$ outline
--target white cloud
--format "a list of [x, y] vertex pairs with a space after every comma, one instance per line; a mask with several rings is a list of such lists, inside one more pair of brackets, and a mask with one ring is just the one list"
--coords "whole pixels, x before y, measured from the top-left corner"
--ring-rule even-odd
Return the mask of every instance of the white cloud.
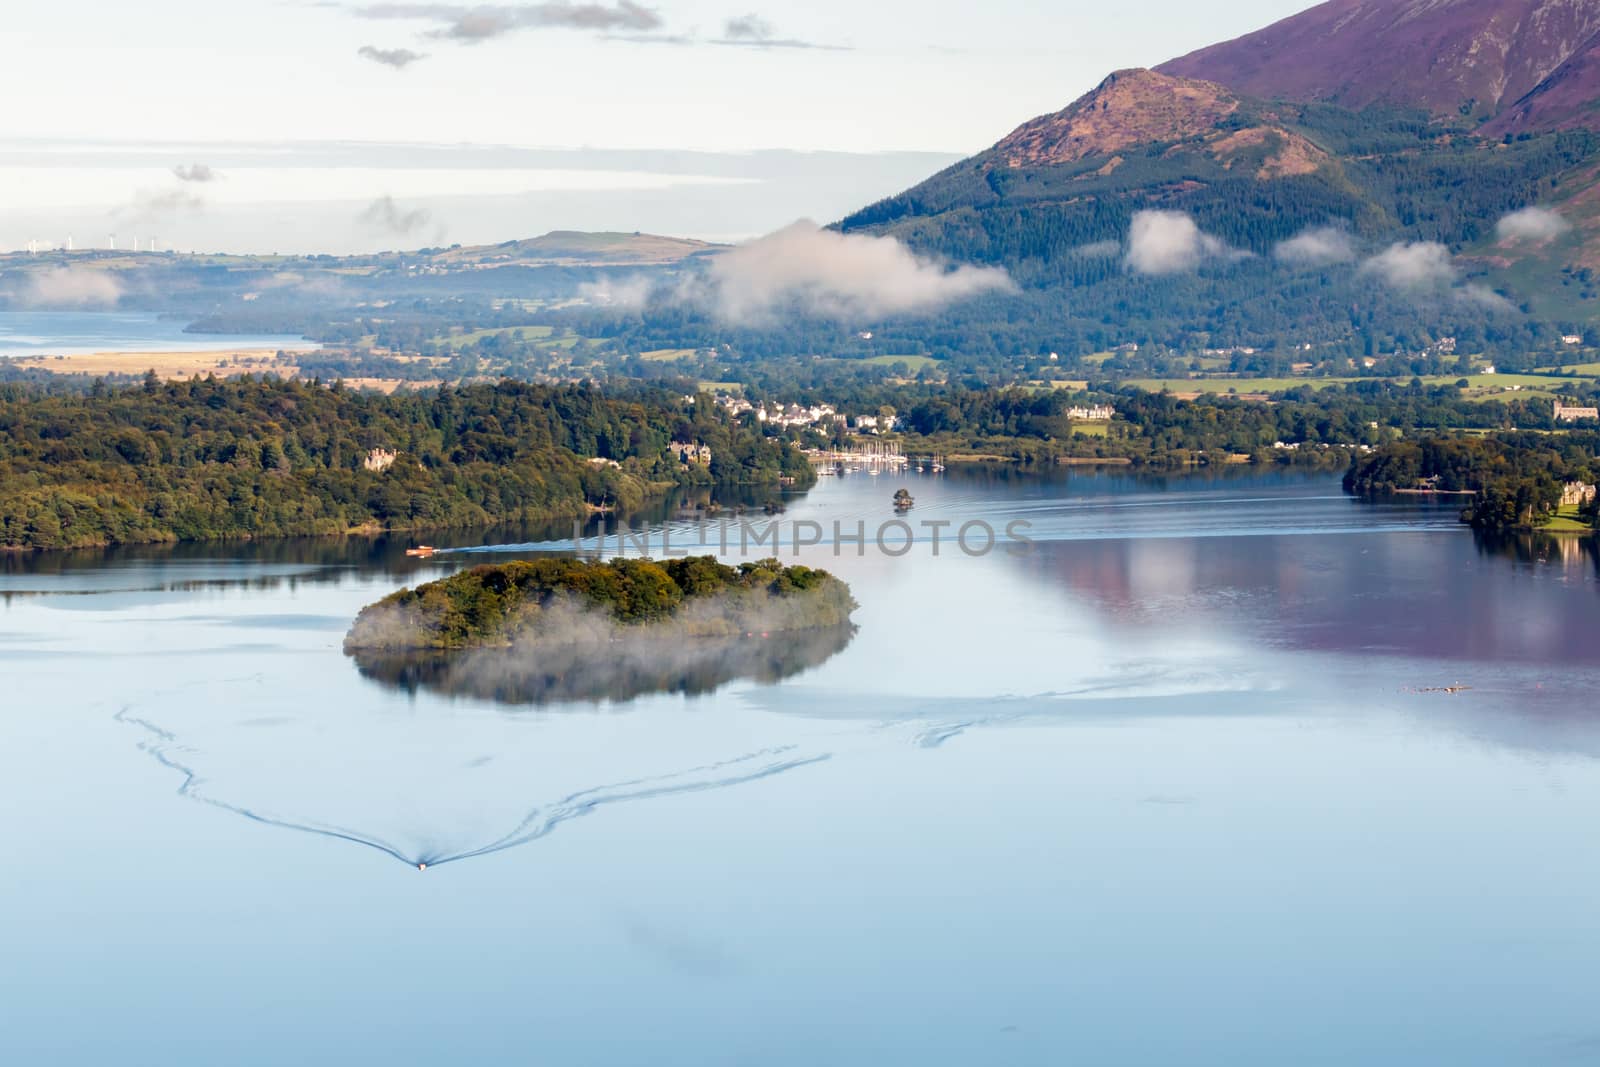
[[864, 319], [929, 311], [983, 293], [1015, 290], [1010, 274], [999, 268], [948, 264], [918, 256], [896, 238], [839, 233], [802, 221], [714, 257], [704, 272], [667, 283], [644, 275], [595, 281], [580, 287], [580, 295], [592, 305], [622, 311], [640, 311], [652, 301], [700, 307], [721, 320], [741, 325], [765, 325], [785, 311], [836, 319]]
[[1301, 266], [1323, 266], [1354, 261], [1357, 255], [1353, 238], [1346, 230], [1333, 226], [1307, 228], [1295, 236], [1277, 244], [1273, 251], [1274, 257], [1284, 263]]
[[1397, 242], [1367, 260], [1363, 265], [1362, 270], [1376, 275], [1393, 288], [1411, 290], [1449, 286], [1455, 282], [1456, 272], [1448, 247], [1436, 242]]
[[108, 306], [116, 304], [122, 295], [122, 287], [116, 279], [105, 272], [72, 267], [53, 269], [34, 275], [23, 295], [23, 302], [31, 306], [62, 307]]
[[1463, 286], [1459, 293], [1462, 299], [1491, 311], [1507, 313], [1515, 312], [1519, 309], [1512, 301], [1485, 285], [1474, 283]]
[[1167, 211], [1147, 210], [1137, 212], [1132, 218], [1125, 261], [1128, 268], [1138, 273], [1157, 275], [1180, 273], [1194, 270], [1205, 260], [1215, 258], [1238, 258], [1249, 254], [1231, 248], [1219, 239], [1203, 233], [1190, 217], [1183, 213]]
[[1531, 206], [1510, 213], [1501, 218], [1496, 225], [1496, 237], [1501, 240], [1548, 240], [1559, 236], [1571, 229], [1571, 224], [1553, 209]]
[[919, 257], [896, 238], [840, 233], [821, 229], [811, 222], [800, 222], [716, 257], [708, 271], [710, 306], [719, 317], [736, 322], [761, 321], [787, 305], [797, 305], [810, 314], [836, 318], [859, 318], [927, 311], [979, 294], [1015, 288], [1008, 274], [1000, 268], [959, 266], [952, 269], [935, 260]]
[[639, 275], [622, 279], [608, 278], [580, 285], [579, 296], [587, 302], [601, 307], [625, 311], [639, 311], [645, 307], [656, 290], [655, 284], [648, 276]]

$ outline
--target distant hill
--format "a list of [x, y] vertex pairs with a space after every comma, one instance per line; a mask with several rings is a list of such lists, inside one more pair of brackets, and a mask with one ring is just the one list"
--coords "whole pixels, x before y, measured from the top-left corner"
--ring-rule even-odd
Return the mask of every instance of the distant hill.
[[1355, 110], [1377, 104], [1423, 108], [1435, 114], [1488, 123], [1491, 132], [1556, 129], [1579, 125], [1600, 129], [1600, 113], [1591, 104], [1600, 93], [1600, 77], [1591, 54], [1600, 46], [1600, 4], [1590, 0], [1332, 0], [1237, 39], [1207, 47], [1159, 66], [1161, 73], [1211, 81], [1256, 97], [1335, 103]]
[[486, 246], [466, 246], [439, 252], [434, 258], [443, 264], [522, 265], [551, 265], [596, 267], [619, 266], [655, 266], [676, 263], [691, 257], [716, 251], [720, 246], [696, 240], [637, 233], [555, 231], [539, 237]]

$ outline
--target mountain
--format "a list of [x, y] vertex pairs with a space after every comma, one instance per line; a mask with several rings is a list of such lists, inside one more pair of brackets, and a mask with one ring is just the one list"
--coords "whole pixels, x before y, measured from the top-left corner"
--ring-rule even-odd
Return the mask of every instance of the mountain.
[[[1329, 102], [1357, 110], [1377, 104], [1423, 108], [1434, 114], [1492, 123], [1493, 130], [1562, 128], [1580, 124], [1600, 129], [1600, 115], [1586, 106], [1600, 91], [1600, 73], [1587, 55], [1600, 45], [1600, 4], [1592, 0], [1331, 0], [1253, 33], [1185, 55], [1157, 67], [1164, 74], [1215, 82], [1241, 93], [1265, 98]], [[1496, 122], [1515, 112], [1520, 118]]]
[[1583, 128], [1600, 130], [1600, 35], [1596, 36], [1529, 93], [1486, 124], [1484, 131], [1488, 135], [1513, 134], [1531, 131]]
[[1002, 140], [983, 159], [986, 166], [1001, 164], [1012, 169], [1074, 163], [1096, 157], [1108, 160], [1107, 174], [1122, 163], [1118, 153], [1154, 143], [1202, 142], [1205, 151], [1228, 167], [1266, 144], [1272, 147], [1258, 162], [1269, 175], [1312, 173], [1326, 156], [1305, 138], [1273, 123], [1274, 115], [1252, 123], [1226, 121], [1241, 115], [1241, 99], [1220, 86], [1199, 80], [1175, 78], [1138, 68], [1113, 73], [1094, 91], [1058, 113], [1030, 121]]
[[1146, 208], [1185, 212], [1208, 234], [1260, 257], [1307, 227], [1341, 224], [1358, 236], [1470, 244], [1484, 238], [1500, 215], [1546, 198], [1552, 183], [1587, 158], [1598, 139], [1586, 133], [1540, 135], [1506, 144], [1479, 136], [1463, 123], [1435, 119], [1424, 112], [1374, 107], [1359, 112], [1336, 105], [1256, 98], [1210, 82], [1147, 70], [1118, 71], [1063, 111], [1026, 122], [991, 148], [842, 221], [842, 229], [893, 233], [915, 246], [947, 257], [1005, 264], [1027, 284], [1080, 283], [1105, 271], [1084, 262], [1085, 250], [1124, 240], [1134, 214]]
[[[1216, 80], [1173, 73], [1171, 69], [1118, 71], [1061, 111], [1027, 121], [989, 148], [898, 195], [879, 201], [838, 223], [841, 231], [894, 235], [917, 251], [947, 261], [1003, 265], [1020, 285], [1023, 295], [1006, 311], [995, 306], [952, 312], [963, 321], [963, 337], [992, 324], [991, 345], [1039, 343], [1046, 352], [1148, 339], [1183, 346], [1303, 344], [1343, 346], [1354, 356], [1388, 347], [1426, 347], [1429, 337], [1459, 337], [1464, 345], [1493, 344], [1525, 350], [1600, 316], [1600, 137], [1582, 124], [1552, 117], [1586, 107], [1579, 57], [1563, 46], [1536, 63], [1520, 38], [1501, 42], [1490, 78], [1504, 90], [1493, 98], [1498, 103], [1525, 84], [1525, 115], [1514, 107], [1490, 119], [1516, 125], [1513, 137], [1489, 129], [1460, 108], [1403, 99], [1407, 65], [1429, 66], [1398, 47], [1391, 80], [1363, 83], [1354, 73], [1341, 81], [1325, 80], [1314, 71], [1286, 87], [1273, 73], [1295, 71], [1290, 45], [1332, 80], [1340, 65], [1319, 52], [1324, 38], [1295, 32], [1276, 51], [1262, 47], [1257, 67], [1229, 72], [1225, 61], [1199, 53], [1193, 69], [1216, 70]], [[1338, 44], [1341, 34], [1380, 9], [1429, 19], [1438, 9], [1478, 10], [1478, 0], [1350, 5], [1347, 1], [1310, 11]], [[1496, 234], [1497, 221], [1522, 208], [1556, 207], [1566, 220], [1545, 219], [1559, 236], [1531, 239]], [[1479, 38], [1462, 36], [1432, 66], [1442, 74], [1473, 72], [1446, 59]], [[1570, 80], [1545, 71], [1559, 52]], [[1392, 265], [1367, 267], [1367, 260], [1392, 250]], [[1450, 102], [1465, 82], [1441, 92], [1434, 103]]]

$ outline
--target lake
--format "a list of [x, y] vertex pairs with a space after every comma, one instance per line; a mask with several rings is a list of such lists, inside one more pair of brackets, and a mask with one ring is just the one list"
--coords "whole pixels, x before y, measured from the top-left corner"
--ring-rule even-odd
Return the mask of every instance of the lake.
[[259, 334], [198, 334], [185, 332], [186, 321], [164, 318], [154, 313], [120, 312], [0, 311], [0, 357], [149, 352], [200, 352], [256, 349], [307, 350], [318, 346], [295, 336]]
[[[302, 542], [0, 558], [0, 809], [13, 858], [1, 883], [0, 1035], [9, 1063], [498, 1064], [1560, 1064], [1600, 1059], [1594, 968], [1600, 952], [1595, 812], [1600, 809], [1600, 560], [1592, 542], [1486, 543], [1457, 524], [1452, 504], [1353, 502], [1326, 476], [1151, 477], [980, 472], [825, 479], [780, 517], [828, 531], [798, 557], [846, 577], [861, 604], [855, 634], [701, 677], [705, 684], [633, 697], [460, 684], [428, 672], [361, 672], [340, 646], [358, 608], [392, 591], [498, 555], [478, 537], [440, 540], [475, 551], [409, 560], [405, 542]], [[878, 527], [901, 483], [915, 494], [911, 545], [831, 545], [833, 525]], [[1026, 531], [981, 555], [933, 545], [926, 521]], [[702, 530], [669, 517], [667, 537], [693, 548]], [[515, 555], [574, 547], [538, 538]]]

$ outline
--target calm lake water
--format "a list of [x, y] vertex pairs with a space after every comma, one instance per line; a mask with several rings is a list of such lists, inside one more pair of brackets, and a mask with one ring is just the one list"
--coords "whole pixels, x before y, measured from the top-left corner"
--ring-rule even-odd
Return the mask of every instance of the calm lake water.
[[0, 819], [13, 857], [1, 882], [0, 1048], [16, 1064], [889, 1064], [1562, 1064], [1600, 1061], [1597, 813], [1600, 809], [1600, 572], [1592, 545], [1491, 547], [1456, 525], [1452, 506], [1357, 504], [1323, 476], [1148, 480], [1110, 474], [1041, 479], [957, 473], [829, 480], [791, 504], [784, 520], [878, 524], [902, 482], [918, 499], [910, 520], [1028, 522], [1032, 546], [973, 558], [920, 541], [902, 557], [815, 545], [801, 557], [846, 576], [861, 603], [857, 633], [675, 691], [618, 702], [455, 686], [432, 675], [363, 674], [339, 649], [344, 629], [365, 602], [485, 556], [406, 560], [403, 545], [309, 543], [12, 558], [0, 562]]
[[0, 313], [0, 358], [10, 357], [128, 352], [199, 352], [228, 350], [237, 348], [297, 350], [317, 347], [295, 336], [256, 334], [186, 334], [184, 321], [163, 318], [153, 313], [123, 312], [59, 312], [13, 311]]

